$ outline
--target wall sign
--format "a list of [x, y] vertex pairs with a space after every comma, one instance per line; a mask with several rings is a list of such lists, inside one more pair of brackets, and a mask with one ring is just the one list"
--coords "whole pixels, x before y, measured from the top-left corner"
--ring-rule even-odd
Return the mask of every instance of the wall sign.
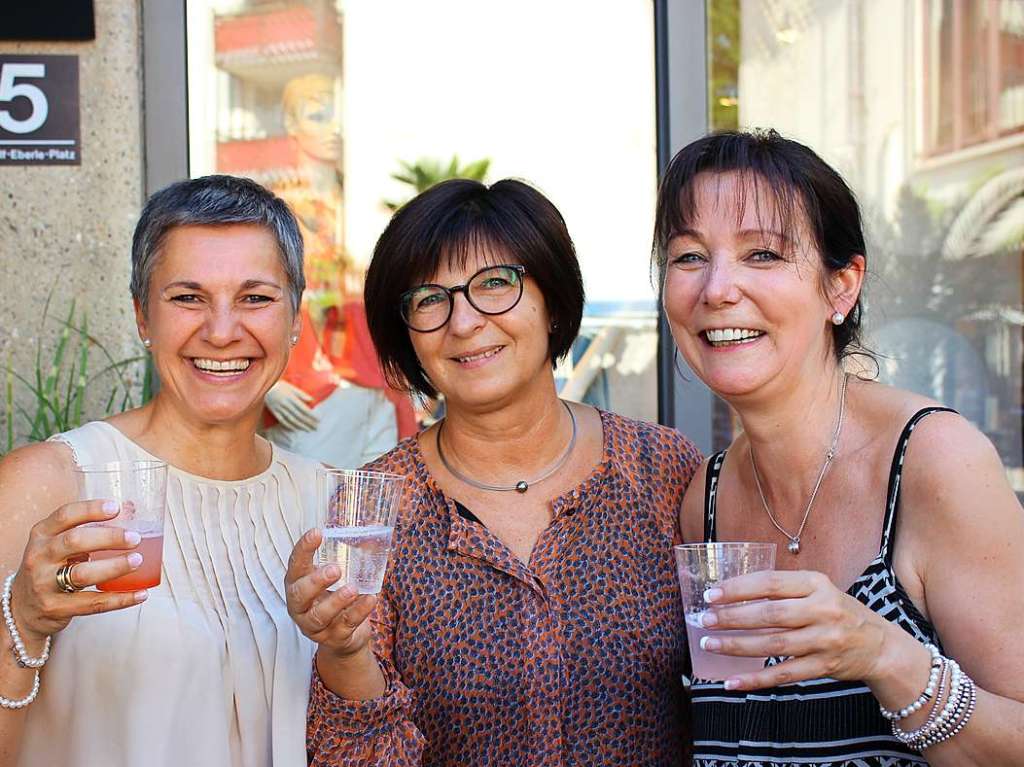
[[95, 39], [95, 21], [93, 0], [34, 0], [30, 3], [23, 0], [7, 0], [4, 4], [3, 21], [0, 25], [0, 40], [43, 41], [86, 41]]
[[0, 165], [43, 165], [56, 164], [79, 165], [81, 161], [78, 56], [0, 54]]

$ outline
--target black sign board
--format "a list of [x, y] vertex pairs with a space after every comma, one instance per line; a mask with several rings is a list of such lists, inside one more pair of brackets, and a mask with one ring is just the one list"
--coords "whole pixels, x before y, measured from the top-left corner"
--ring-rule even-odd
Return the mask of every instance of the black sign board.
[[0, 40], [49, 41], [86, 41], [95, 39], [95, 29], [93, 0], [2, 0], [3, 7], [0, 13]]
[[41, 165], [58, 164], [77, 165], [81, 163], [79, 108], [79, 73], [77, 56], [51, 55], [18, 55], [0, 54], [0, 165]]

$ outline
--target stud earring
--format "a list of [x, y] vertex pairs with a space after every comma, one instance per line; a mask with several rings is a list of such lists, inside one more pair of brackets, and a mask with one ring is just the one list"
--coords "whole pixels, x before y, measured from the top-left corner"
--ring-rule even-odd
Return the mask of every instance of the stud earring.
[[292, 335], [290, 339], [290, 342], [292, 346], [296, 345], [298, 341], [298, 335]]
[[836, 311], [830, 318], [833, 325], [838, 326], [842, 325], [846, 318], [842, 312]]
[[147, 338], [143, 339], [142, 340], [143, 346], [148, 349], [152, 347], [152, 343], [151, 339]]

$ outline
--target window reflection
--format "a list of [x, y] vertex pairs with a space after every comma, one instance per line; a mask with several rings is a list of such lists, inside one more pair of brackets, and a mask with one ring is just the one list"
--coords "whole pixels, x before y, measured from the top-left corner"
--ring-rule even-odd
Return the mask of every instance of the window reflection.
[[[803, 0], [708, 0], [713, 78], [718, 92], [729, 87], [730, 59], [739, 51], [735, 80], [739, 126], [770, 126], [811, 146], [842, 172], [861, 200], [869, 242], [866, 341], [878, 355], [880, 380], [933, 397], [959, 410], [995, 442], [1017, 492], [1024, 492], [1022, 461], [1022, 372], [1024, 340], [1024, 6], [1023, 0], [914, 0], [814, 3]], [[728, 443], [734, 429], [726, 406], [716, 406], [715, 445]], [[728, 113], [717, 111], [713, 127], [727, 127]]]
[[[564, 395], [641, 418], [656, 419], [656, 302], [647, 272], [656, 185], [653, 11], [650, 4], [619, 0], [590, 15], [581, 4], [528, 0], [513, 4], [484, 4], [455, 0], [414, 3], [403, 0], [192, 0], [187, 5], [191, 174], [219, 172], [250, 176], [282, 196], [298, 216], [305, 241], [307, 289], [302, 312], [303, 332], [283, 379], [313, 399], [324, 434], [295, 433], [268, 419], [269, 436], [291, 448], [341, 466], [358, 465], [440, 412], [431, 405], [414, 412], [407, 398], [384, 388], [366, 327], [361, 298], [363, 275], [375, 242], [395, 206], [442, 177], [454, 175], [494, 181], [511, 175], [535, 184], [561, 208], [576, 243], [589, 297], [580, 338], [557, 374]], [[365, 439], [337, 438], [348, 433], [364, 433]]]

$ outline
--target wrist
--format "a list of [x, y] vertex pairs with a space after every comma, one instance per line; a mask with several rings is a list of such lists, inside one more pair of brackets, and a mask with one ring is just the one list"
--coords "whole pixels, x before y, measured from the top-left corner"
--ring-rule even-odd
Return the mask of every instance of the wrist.
[[370, 660], [376, 666], [376, 658], [372, 652], [369, 643], [366, 643], [353, 650], [340, 651], [320, 643], [317, 648], [317, 657], [335, 668], [343, 669], [364, 667]]
[[932, 674], [932, 655], [927, 647], [902, 630], [897, 628], [898, 633], [888, 638], [883, 644], [871, 675], [864, 680], [872, 690], [880, 705], [886, 709], [898, 711], [912, 703], [919, 697], [929, 682]]
[[321, 646], [316, 655], [316, 668], [321, 681], [325, 687], [336, 695], [349, 700], [367, 700], [381, 697], [386, 694], [387, 685], [384, 673], [378, 660], [367, 644], [359, 650], [352, 653], [339, 655], [334, 651]]

